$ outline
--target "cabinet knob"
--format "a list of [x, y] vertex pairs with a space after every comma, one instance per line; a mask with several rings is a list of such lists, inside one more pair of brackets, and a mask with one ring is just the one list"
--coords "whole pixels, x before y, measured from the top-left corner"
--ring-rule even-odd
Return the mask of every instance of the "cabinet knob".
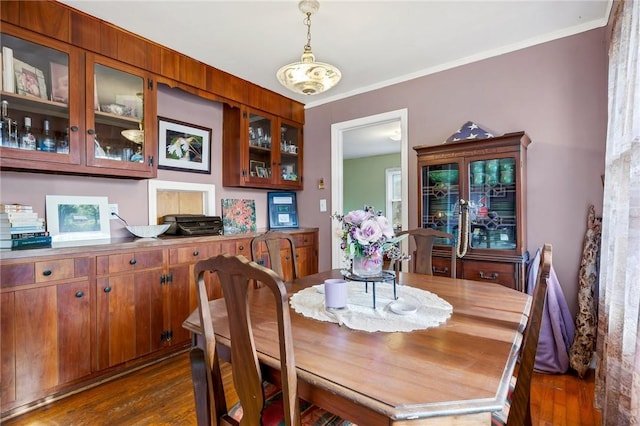
[[239, 250], [244, 250], [244, 246], [242, 245], [240, 245], [239, 248]]
[[78, 126], [71, 126], [70, 129], [73, 132], [77, 132], [78, 130]]
[[132, 265], [134, 265], [138, 262], [137, 261], [134, 257], [133, 259], [131, 259], [129, 263]]
[[91, 135], [95, 135], [95, 133], [96, 133], [94, 129], [88, 129], [87, 133]]
[[303, 238], [303, 242], [306, 243], [308, 242], [308, 240], [305, 236], [305, 238]]
[[50, 276], [52, 273], [52, 271], [50, 270], [44, 270], [42, 274], [45, 276]]
[[496, 281], [499, 275], [497, 272], [493, 272], [489, 274], [484, 272], [485, 271], [479, 271], [479, 275], [481, 279]]
[[78, 298], [80, 298], [84, 296], [84, 293], [81, 291], [79, 291], [74, 295]]
[[109, 293], [111, 291], [111, 287], [109, 286], [108, 286], [104, 288], [104, 292], [107, 293]]
[[193, 256], [199, 256], [199, 252], [200, 251], [196, 250], [193, 252]]

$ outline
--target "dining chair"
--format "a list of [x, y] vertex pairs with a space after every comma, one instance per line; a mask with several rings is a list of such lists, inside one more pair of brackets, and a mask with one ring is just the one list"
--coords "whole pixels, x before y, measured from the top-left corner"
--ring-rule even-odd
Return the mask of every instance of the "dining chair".
[[[451, 252], [450, 277], [456, 278], [456, 262], [455, 239], [454, 235], [441, 231], [429, 228], [417, 228], [399, 232], [395, 236], [400, 236], [408, 234], [412, 237], [416, 245], [416, 249], [412, 257], [413, 271], [411, 272], [422, 274], [433, 275], [433, 270], [432, 257], [434, 242], [436, 238], [447, 238], [451, 245]], [[396, 262], [396, 272], [398, 272], [399, 262]]]
[[[281, 278], [273, 271], [247, 259], [243, 255], [233, 256], [225, 254], [197, 262], [194, 271], [197, 281], [197, 293], [200, 319], [204, 340], [204, 349], [195, 346], [191, 351], [194, 380], [194, 386], [200, 381], [195, 378], [199, 374], [206, 374], [207, 398], [196, 402], [198, 425], [222, 424], [227, 425], [279, 425], [282, 421], [286, 425], [352, 425], [352, 423], [298, 398], [296, 370], [287, 291]], [[277, 318], [273, 318], [277, 325], [280, 359], [281, 389], [263, 379], [254, 342], [248, 298], [251, 291], [271, 291], [274, 295]], [[227, 410], [225, 394], [212, 320], [212, 315], [207, 295], [204, 276], [207, 271], [217, 273], [223, 292], [229, 323], [229, 331], [231, 340], [230, 355], [233, 382], [239, 402]], [[264, 286], [258, 290], [251, 290], [251, 281], [260, 281]]]
[[[291, 280], [298, 278], [298, 272], [296, 258], [296, 250], [294, 240], [292, 235], [281, 231], [269, 231], [252, 239], [251, 246], [252, 259], [257, 263], [268, 267], [275, 272], [283, 280], [287, 280], [287, 276], [291, 276]], [[281, 252], [283, 240], [286, 246], [291, 252], [283, 258], [287, 263], [283, 265]], [[266, 247], [266, 253], [262, 252], [261, 247], [263, 243]]]
[[552, 244], [544, 244], [541, 254], [539, 268], [537, 273], [530, 314], [524, 335], [517, 374], [515, 378], [515, 384], [509, 392], [506, 403], [502, 410], [492, 413], [492, 426], [506, 425], [511, 426], [532, 426], [530, 403], [530, 388], [534, 368], [539, 336], [547, 290], [547, 281], [551, 269], [552, 259]]

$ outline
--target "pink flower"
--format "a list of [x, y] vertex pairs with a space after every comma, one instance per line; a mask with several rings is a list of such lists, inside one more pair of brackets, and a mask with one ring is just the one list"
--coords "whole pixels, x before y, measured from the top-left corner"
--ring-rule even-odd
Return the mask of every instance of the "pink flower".
[[388, 239], [393, 238], [395, 235], [393, 228], [386, 217], [384, 216], [378, 215], [380, 216], [374, 216], [375, 220], [377, 221], [383, 235]]
[[377, 242], [381, 239], [383, 235], [383, 231], [375, 217], [371, 217], [364, 220], [356, 230], [354, 236], [358, 241], [361, 245], [366, 245]]
[[372, 215], [370, 213], [363, 210], [353, 210], [355, 211], [351, 211], [346, 215], [344, 217], [344, 221], [348, 223], [350, 223], [357, 226], [361, 224], [363, 220]]

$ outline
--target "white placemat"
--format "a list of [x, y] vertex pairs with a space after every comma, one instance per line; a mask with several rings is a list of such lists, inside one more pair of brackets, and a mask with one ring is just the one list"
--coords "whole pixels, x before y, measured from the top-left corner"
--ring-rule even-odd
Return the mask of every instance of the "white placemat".
[[[445, 322], [452, 315], [452, 306], [447, 301], [428, 291], [401, 285], [396, 285], [398, 299], [393, 301], [393, 283], [387, 282], [376, 282], [376, 309], [373, 308], [372, 282], [368, 286], [368, 292], [365, 292], [365, 282], [348, 282], [348, 297], [347, 308], [340, 310], [326, 310], [324, 304], [324, 295], [322, 285], [313, 286], [302, 290], [292, 295], [290, 299], [290, 304], [297, 313], [317, 320], [337, 323], [353, 329], [371, 332], [406, 332], [433, 327]], [[416, 307], [415, 312], [411, 312], [411, 307]]]

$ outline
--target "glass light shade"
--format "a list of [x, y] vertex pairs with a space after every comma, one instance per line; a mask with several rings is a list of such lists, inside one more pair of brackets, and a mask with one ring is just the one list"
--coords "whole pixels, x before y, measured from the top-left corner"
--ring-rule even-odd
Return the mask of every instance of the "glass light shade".
[[294, 92], [307, 95], [314, 95], [325, 91], [335, 86], [341, 80], [341, 72], [335, 67], [329, 64], [319, 62], [315, 62], [315, 57], [309, 48], [306, 47], [300, 61], [286, 65], [279, 69], [276, 75], [281, 84]]

